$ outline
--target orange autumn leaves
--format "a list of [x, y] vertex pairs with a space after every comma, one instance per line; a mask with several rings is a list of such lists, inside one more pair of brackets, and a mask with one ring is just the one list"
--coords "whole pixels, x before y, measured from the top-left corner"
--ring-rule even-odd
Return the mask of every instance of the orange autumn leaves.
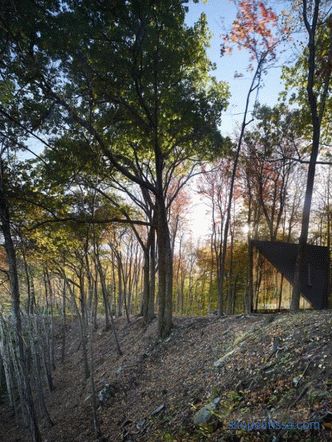
[[230, 32], [223, 36], [223, 43], [221, 49], [222, 54], [231, 52], [234, 45], [240, 48], [244, 48], [250, 51], [250, 60], [259, 60], [263, 55], [268, 55], [273, 59], [275, 55], [274, 50], [278, 40], [278, 18], [274, 11], [262, 1], [254, 0], [244, 0], [238, 1], [234, 0], [237, 7], [237, 13], [236, 18], [233, 22]]

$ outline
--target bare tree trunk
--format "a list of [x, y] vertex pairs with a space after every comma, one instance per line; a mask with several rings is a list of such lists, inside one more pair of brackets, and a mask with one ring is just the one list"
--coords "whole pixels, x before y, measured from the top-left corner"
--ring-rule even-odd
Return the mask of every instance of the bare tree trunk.
[[54, 295], [48, 268], [46, 268], [46, 274], [47, 282], [49, 290], [50, 306], [50, 319], [51, 317], [50, 328], [49, 332], [47, 335], [49, 339], [50, 359], [53, 371], [56, 367], [55, 360], [55, 354], [54, 333]]
[[326, 304], [329, 308], [329, 296], [331, 289], [332, 285], [331, 284], [331, 274], [332, 276], [331, 267], [331, 212], [330, 201], [331, 179], [331, 169], [329, 169], [328, 179], [327, 194], [327, 246], [330, 259], [330, 265], [328, 271], [329, 271], [328, 280], [328, 284], [327, 297]]
[[[247, 314], [252, 313], [253, 303], [253, 248], [252, 243], [250, 237], [250, 233], [248, 233], [248, 265], [247, 263], [248, 268], [248, 272], [247, 285], [245, 298], [245, 311]], [[256, 304], [256, 308], [257, 310], [257, 306]]]
[[117, 268], [118, 266], [118, 294], [117, 315], [118, 317], [122, 316], [123, 312], [123, 289], [122, 280], [123, 282], [122, 276], [121, 259], [118, 255], [117, 259], [118, 263]]
[[96, 247], [95, 254], [96, 264], [97, 268], [100, 278], [102, 289], [103, 302], [104, 306], [105, 314], [105, 328], [106, 330], [110, 329], [111, 324], [110, 323], [110, 316], [109, 307], [108, 296], [105, 278], [105, 275], [101, 265], [99, 254], [99, 252]]
[[161, 192], [157, 197], [157, 233], [158, 255], [158, 290], [159, 305], [158, 328], [160, 337], [164, 338], [168, 336], [172, 327], [172, 302], [173, 268], [171, 245], [166, 211], [165, 202]]
[[149, 262], [150, 268], [149, 267], [150, 276], [149, 281], [150, 285], [149, 290], [148, 315], [149, 320], [151, 321], [155, 316], [154, 308], [155, 304], [155, 287], [156, 271], [156, 267], [155, 244], [155, 230], [153, 227], [151, 230], [150, 256]]
[[263, 57], [258, 64], [251, 83], [246, 99], [245, 109], [239, 137], [235, 154], [231, 178], [229, 194], [227, 206], [224, 230], [220, 271], [221, 275], [221, 283], [220, 292], [218, 298], [218, 314], [221, 315], [223, 314], [223, 303], [224, 279], [226, 257], [227, 249], [228, 233], [231, 216], [231, 209], [232, 205], [235, 181], [240, 153], [242, 145], [242, 142], [246, 126], [250, 123], [247, 121], [247, 117], [251, 94], [258, 87], [258, 83], [255, 86], [256, 80], [260, 78], [261, 68], [263, 61]]
[[[308, 44], [308, 65], [307, 88], [307, 97], [311, 115], [312, 133], [312, 143], [310, 159], [307, 177], [306, 189], [302, 217], [301, 232], [299, 241], [298, 252], [295, 267], [293, 289], [290, 309], [293, 311], [299, 310], [301, 289], [301, 279], [306, 271], [305, 267], [308, 236], [312, 198], [314, 185], [316, 165], [320, 142], [321, 123], [324, 112], [332, 66], [332, 59], [328, 61], [325, 83], [325, 89], [319, 107], [317, 101], [317, 95], [315, 91], [316, 79], [315, 80], [316, 70], [316, 42], [317, 26], [319, 15], [320, 0], [315, 0], [313, 14], [311, 25], [308, 20], [307, 7], [307, 0], [303, 0], [303, 18], [308, 34], [309, 39]], [[332, 16], [329, 17], [330, 34], [332, 39]], [[332, 42], [330, 50], [331, 53], [332, 46]]]
[[149, 323], [148, 306], [150, 295], [150, 280], [149, 282], [150, 274], [150, 264], [149, 262], [150, 258], [149, 251], [147, 247], [145, 247], [143, 253], [144, 262], [143, 267], [143, 288], [142, 309], [142, 314], [144, 323], [147, 324]]
[[234, 245], [234, 226], [232, 230], [231, 228], [231, 233], [230, 254], [230, 258], [229, 277], [228, 298], [227, 309], [227, 313], [231, 315], [231, 311], [233, 303], [232, 294], [233, 296], [233, 265]]
[[110, 314], [113, 315], [113, 307], [114, 309], [114, 314], [116, 314], [116, 291], [117, 287], [116, 280], [116, 269], [115, 258], [115, 254], [113, 250], [111, 250], [112, 262], [111, 261], [112, 275], [112, 287], [113, 291], [112, 295], [113, 305], [110, 306]]
[[127, 292], [128, 283], [128, 279], [129, 275], [126, 268], [126, 274], [123, 264], [123, 263], [121, 260], [120, 267], [120, 272], [119, 276], [122, 277], [123, 290], [122, 291], [122, 298], [125, 310], [126, 318], [128, 323], [130, 323], [130, 319], [128, 305], [128, 299], [127, 295], [128, 291]]
[[[92, 318], [94, 330], [98, 330], [98, 304], [99, 300], [98, 283], [98, 271], [95, 267], [95, 276], [93, 279], [94, 283], [93, 284], [93, 293], [94, 291], [93, 299], [93, 303]], [[108, 304], [108, 310], [110, 305], [111, 304]]]
[[29, 266], [28, 265], [24, 248], [23, 244], [22, 250], [22, 254], [26, 279], [27, 289], [27, 293], [28, 297], [27, 302], [27, 310], [28, 314], [33, 313], [34, 304], [34, 300], [32, 294], [30, 280]]
[[89, 327], [89, 349], [90, 371], [90, 379], [89, 377], [90, 382], [91, 394], [92, 410], [93, 428], [98, 441], [101, 437], [101, 432], [100, 423], [97, 410], [98, 406], [97, 405], [97, 395], [94, 375], [95, 371], [94, 363], [93, 344], [93, 337], [92, 333], [93, 325], [93, 319]]
[[26, 357], [25, 346], [23, 338], [20, 305], [20, 297], [18, 275], [17, 269], [16, 254], [11, 234], [10, 219], [8, 204], [4, 186], [4, 170], [3, 165], [1, 162], [0, 191], [0, 213], [1, 227], [4, 238], [5, 248], [8, 265], [8, 269], [13, 310], [13, 314], [15, 321], [15, 326], [19, 360], [21, 367], [21, 373], [23, 385], [24, 399], [24, 404], [29, 420], [29, 428], [31, 437], [33, 442], [41, 442], [42, 440], [38, 425], [36, 413], [32, 394]]
[[281, 279], [279, 291], [278, 307], [278, 311], [281, 311], [282, 298], [283, 290], [284, 276], [282, 273], [281, 278]]
[[154, 308], [155, 286], [155, 231], [154, 227], [151, 227], [148, 233], [148, 236], [146, 244], [144, 244], [135, 229], [134, 231], [143, 251], [143, 257], [144, 261], [143, 268], [143, 286], [142, 309], [142, 314], [144, 323], [147, 324], [151, 322], [154, 317]]
[[96, 256], [98, 268], [101, 284], [104, 302], [105, 304], [105, 309], [107, 309], [106, 324], [106, 329], [111, 328], [114, 338], [118, 354], [122, 356], [122, 352], [120, 347], [116, 329], [112, 313], [110, 314], [109, 315], [108, 308], [107, 297], [107, 293], [106, 278], [99, 259], [99, 255]]
[[66, 294], [66, 284], [65, 280], [63, 280], [63, 284], [62, 301], [62, 337], [61, 356], [61, 360], [63, 364], [65, 359], [66, 343]]
[[88, 353], [87, 320], [87, 314], [85, 302], [84, 283], [84, 278], [81, 274], [79, 284], [74, 284], [79, 287], [80, 297], [80, 310], [76, 302], [75, 296], [75, 292], [74, 285], [72, 288], [67, 278], [64, 274], [69, 289], [71, 294], [72, 303], [77, 315], [79, 321], [80, 329], [81, 344], [82, 348], [82, 353], [84, 368], [84, 378], [88, 379], [90, 375], [90, 371], [88, 357]]
[[209, 282], [208, 301], [208, 311], [209, 315], [211, 313], [211, 309], [213, 290], [213, 278], [214, 262], [213, 243], [213, 232], [211, 233], [210, 242], [210, 246], [211, 262], [211, 266], [209, 274]]

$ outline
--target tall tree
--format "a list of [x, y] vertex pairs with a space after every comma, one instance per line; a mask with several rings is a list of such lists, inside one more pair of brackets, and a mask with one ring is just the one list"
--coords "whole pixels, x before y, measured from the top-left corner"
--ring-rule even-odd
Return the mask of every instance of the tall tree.
[[[196, 155], [221, 144], [218, 128], [221, 111], [226, 106], [227, 88], [208, 74], [211, 66], [205, 51], [208, 40], [206, 19], [203, 15], [192, 29], [184, 24], [185, 8], [180, 0], [154, 1], [131, 0], [105, 5], [97, 1], [69, 2], [49, 2], [46, 9], [44, 2], [35, 2], [28, 15], [33, 19], [26, 25], [26, 9], [9, 5], [2, 15], [2, 21], [11, 42], [11, 50], [18, 62], [14, 67], [17, 82], [29, 89], [35, 97], [42, 95], [47, 103], [51, 103], [49, 116], [55, 115], [55, 109], [61, 117], [62, 126], [57, 119], [54, 131], [67, 132], [64, 140], [77, 142], [82, 150], [89, 149], [100, 152], [101, 166], [111, 171], [116, 170], [128, 179], [150, 192], [155, 210], [158, 252], [159, 334], [166, 337], [172, 327], [172, 255], [167, 215], [166, 196], [169, 183], [178, 165]], [[12, 32], [18, 22], [20, 26], [20, 33]], [[12, 69], [14, 64], [8, 62], [7, 68]], [[59, 39], [59, 35], [67, 35], [67, 39]]]
[[[305, 195], [302, 216], [301, 230], [298, 251], [295, 268], [293, 288], [291, 304], [291, 310], [295, 311], [299, 309], [301, 289], [301, 281], [303, 276], [306, 272], [305, 266], [306, 252], [306, 247], [308, 240], [309, 225], [317, 159], [320, 149], [321, 129], [325, 111], [326, 102], [330, 88], [332, 67], [332, 15], [330, 14], [327, 18], [323, 16], [323, 2], [320, 0], [303, 0], [302, 7], [302, 14], [305, 27], [308, 37], [308, 41], [306, 53], [306, 63], [307, 79], [306, 83], [307, 103], [309, 109], [311, 122], [311, 147]], [[321, 26], [327, 26], [328, 32], [328, 36], [325, 57], [326, 64], [322, 65], [319, 61], [319, 55], [322, 55], [318, 48], [323, 44], [322, 37], [325, 33], [321, 31]], [[320, 74], [318, 71], [318, 67], [323, 70]]]
[[[246, 97], [243, 116], [239, 134], [234, 153], [234, 160], [231, 177], [229, 194], [224, 226], [222, 251], [221, 260], [221, 281], [220, 292], [218, 300], [218, 313], [223, 315], [224, 281], [225, 267], [228, 237], [231, 215], [234, 187], [242, 143], [246, 128], [252, 120], [248, 120], [249, 106], [252, 98], [252, 94], [260, 87], [262, 74], [266, 71], [267, 65], [275, 59], [276, 55], [276, 47], [280, 39], [280, 35], [278, 32], [278, 20], [277, 16], [270, 7], [267, 7], [265, 2], [256, 0], [243, 0], [234, 2], [238, 8], [236, 18], [233, 22], [231, 31], [225, 35], [221, 50], [222, 55], [232, 50], [232, 44], [239, 48], [244, 48], [248, 50], [250, 55], [250, 63], [249, 68], [254, 71]], [[250, 309], [251, 301], [246, 303], [248, 309]]]

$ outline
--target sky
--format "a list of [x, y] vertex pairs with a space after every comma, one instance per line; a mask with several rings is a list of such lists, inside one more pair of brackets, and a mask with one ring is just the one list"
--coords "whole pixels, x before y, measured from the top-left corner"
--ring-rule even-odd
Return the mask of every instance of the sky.
[[[188, 4], [189, 10], [186, 16], [186, 22], [190, 27], [197, 21], [202, 13], [206, 14], [209, 28], [212, 35], [210, 46], [207, 51], [209, 59], [216, 65], [216, 70], [212, 74], [219, 80], [229, 83], [231, 96], [228, 108], [222, 115], [222, 123], [220, 129], [223, 135], [233, 136], [242, 119], [246, 96], [251, 80], [251, 73], [247, 71], [249, 56], [245, 50], [241, 51], [234, 49], [232, 54], [221, 57], [220, 52], [221, 36], [225, 31], [229, 30], [236, 15], [236, 9], [231, 0], [208, 0], [204, 2], [195, 3], [191, 0]], [[211, 218], [206, 205], [196, 193], [197, 181], [193, 180], [188, 185], [192, 200], [192, 204], [189, 211], [188, 227], [192, 230], [193, 240], [204, 239], [209, 231]], [[276, 63], [276, 66], [269, 70], [263, 81], [264, 86], [259, 92], [259, 102], [271, 105], [277, 103], [278, 95], [282, 88], [280, 63]], [[34, 151], [38, 153], [42, 150], [42, 145], [33, 139], [32, 146]], [[240, 78], [233, 78], [236, 71], [244, 76]], [[273, 0], [278, 2], [279, 10], [284, 2], [280, 0]], [[31, 156], [25, 153], [26, 158]]]
[[[216, 70], [212, 73], [218, 80], [228, 82], [230, 86], [231, 96], [229, 107], [222, 117], [222, 122], [221, 129], [224, 135], [232, 135], [237, 124], [241, 119], [244, 108], [246, 94], [251, 81], [251, 74], [247, 70], [249, 60], [248, 51], [234, 49], [230, 55], [220, 56], [221, 35], [226, 31], [230, 29], [233, 21], [236, 15], [236, 9], [233, 3], [229, 0], [208, 0], [205, 2], [194, 3], [190, 0], [189, 5], [189, 11], [186, 17], [186, 23], [191, 26], [196, 22], [202, 13], [206, 14], [210, 31], [212, 32], [211, 45], [207, 52], [210, 60], [216, 64]], [[281, 72], [281, 66], [276, 62], [276, 66], [269, 70], [267, 75], [264, 79], [264, 86], [259, 93], [259, 101], [265, 103], [272, 104], [277, 101], [279, 92], [282, 90], [282, 83], [280, 78]], [[234, 78], [235, 71], [244, 75], [242, 78]]]
[[[207, 51], [209, 59], [216, 64], [216, 69], [213, 73], [217, 80], [229, 83], [231, 95], [228, 108], [222, 115], [222, 123], [220, 129], [224, 136], [233, 136], [242, 120], [247, 92], [251, 81], [251, 74], [247, 70], [249, 62], [249, 54], [244, 50], [234, 49], [230, 55], [226, 54], [222, 58], [220, 54], [221, 35], [229, 30], [236, 15], [236, 8], [230, 0], [208, 0], [204, 2], [195, 3], [191, 0], [188, 5], [189, 10], [186, 16], [186, 22], [190, 27], [197, 21], [202, 13], [206, 14], [209, 28], [212, 35], [210, 46]], [[188, 225], [192, 232], [193, 239], [196, 240], [205, 238], [209, 231], [211, 222], [211, 218], [206, 205], [196, 193], [196, 185], [194, 180], [189, 186], [192, 202]], [[273, 105], [277, 102], [279, 93], [284, 89], [281, 78], [281, 61], [277, 60], [276, 65], [269, 69], [263, 80], [263, 86], [260, 90], [258, 98], [261, 104]], [[240, 78], [234, 78], [235, 71], [244, 75]], [[279, 12], [282, 7], [282, 2], [278, 2]], [[248, 109], [252, 110], [252, 106]]]

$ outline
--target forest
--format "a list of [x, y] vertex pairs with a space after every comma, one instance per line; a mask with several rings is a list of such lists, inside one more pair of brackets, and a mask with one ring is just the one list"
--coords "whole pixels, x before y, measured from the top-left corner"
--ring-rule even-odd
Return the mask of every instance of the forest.
[[[332, 210], [332, 5], [330, 0], [0, 0], [0, 427], [0, 441], [79, 441], [332, 440], [331, 266]], [[291, 410], [294, 422], [317, 423], [302, 433], [283, 426], [247, 430], [254, 418], [288, 420]], [[232, 417], [243, 426], [229, 427]]]

